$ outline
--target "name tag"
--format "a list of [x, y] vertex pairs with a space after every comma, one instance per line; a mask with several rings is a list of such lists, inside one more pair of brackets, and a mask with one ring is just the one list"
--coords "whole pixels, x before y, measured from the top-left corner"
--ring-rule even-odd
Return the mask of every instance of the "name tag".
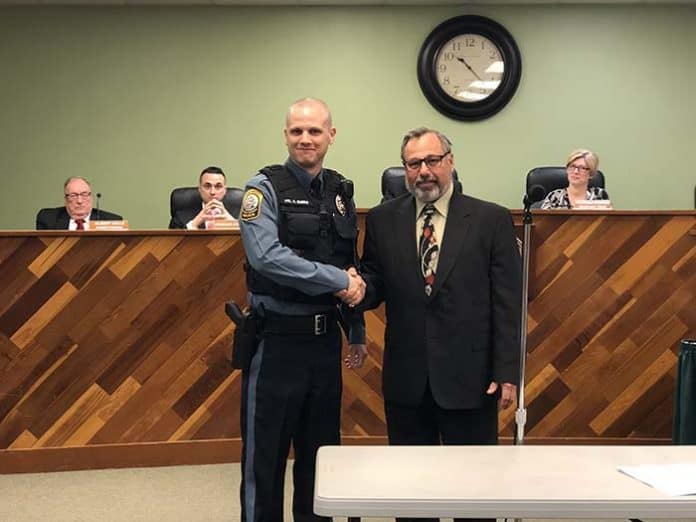
[[129, 230], [128, 220], [89, 220], [89, 230], [107, 231], [110, 230]]
[[584, 201], [579, 201], [574, 205], [573, 210], [612, 210], [613, 208], [610, 200], [582, 200]]
[[308, 200], [294, 199], [286, 198], [281, 202], [284, 204], [298, 206], [309, 206], [310, 202]]

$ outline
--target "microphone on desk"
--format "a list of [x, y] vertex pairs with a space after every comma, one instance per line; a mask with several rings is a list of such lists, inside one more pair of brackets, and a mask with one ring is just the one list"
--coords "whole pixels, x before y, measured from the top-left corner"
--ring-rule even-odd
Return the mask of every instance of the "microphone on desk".
[[98, 192], [96, 194], [96, 219], [99, 220], [100, 220], [100, 200], [102, 196], [102, 194]]
[[523, 201], [524, 209], [528, 210], [534, 202], [540, 201], [544, 199], [546, 195], [546, 191], [544, 187], [535, 183], [528, 191], [524, 196]]

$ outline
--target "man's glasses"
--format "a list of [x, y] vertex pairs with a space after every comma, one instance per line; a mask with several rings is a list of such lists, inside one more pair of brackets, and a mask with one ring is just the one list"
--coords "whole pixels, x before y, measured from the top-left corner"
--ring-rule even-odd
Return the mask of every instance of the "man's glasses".
[[575, 171], [575, 170], [579, 171], [583, 173], [587, 173], [590, 172], [590, 168], [585, 166], [573, 165], [568, 165], [567, 168], [570, 171]]
[[428, 168], [433, 168], [437, 167], [441, 165], [442, 161], [451, 151], [449, 151], [441, 155], [432, 155], [427, 157], [423, 159], [414, 159], [406, 161], [403, 161], [403, 164], [407, 170], [412, 171], [416, 171], [420, 170], [422, 163], [425, 163]]
[[222, 190], [225, 186], [224, 184], [220, 183], [213, 184], [206, 182], [201, 185], [202, 188], [207, 191], [213, 190], [218, 191]]
[[72, 192], [74, 193], [69, 193], [65, 194], [65, 198], [70, 201], [74, 201], [78, 200], [78, 198], [86, 199], [90, 197], [91, 196], [91, 192], [82, 192], [78, 193]]

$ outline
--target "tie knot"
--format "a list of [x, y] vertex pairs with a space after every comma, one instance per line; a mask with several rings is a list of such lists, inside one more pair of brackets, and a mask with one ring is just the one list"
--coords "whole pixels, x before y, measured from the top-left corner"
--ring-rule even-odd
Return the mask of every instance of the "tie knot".
[[435, 206], [431, 203], [427, 204], [426, 204], [422, 211], [422, 213], [426, 218], [430, 218], [436, 211], [436, 210]]

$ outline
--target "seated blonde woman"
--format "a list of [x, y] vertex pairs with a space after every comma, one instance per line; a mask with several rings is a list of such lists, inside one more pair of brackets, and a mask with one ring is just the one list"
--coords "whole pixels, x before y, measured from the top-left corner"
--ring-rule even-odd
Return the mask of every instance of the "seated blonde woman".
[[598, 157], [594, 152], [584, 149], [579, 149], [572, 152], [567, 159], [566, 166], [568, 181], [568, 187], [550, 192], [541, 204], [541, 209], [573, 209], [580, 201], [593, 200], [604, 200], [609, 199], [607, 192], [601, 187], [589, 187], [589, 182], [597, 171], [599, 162]]

